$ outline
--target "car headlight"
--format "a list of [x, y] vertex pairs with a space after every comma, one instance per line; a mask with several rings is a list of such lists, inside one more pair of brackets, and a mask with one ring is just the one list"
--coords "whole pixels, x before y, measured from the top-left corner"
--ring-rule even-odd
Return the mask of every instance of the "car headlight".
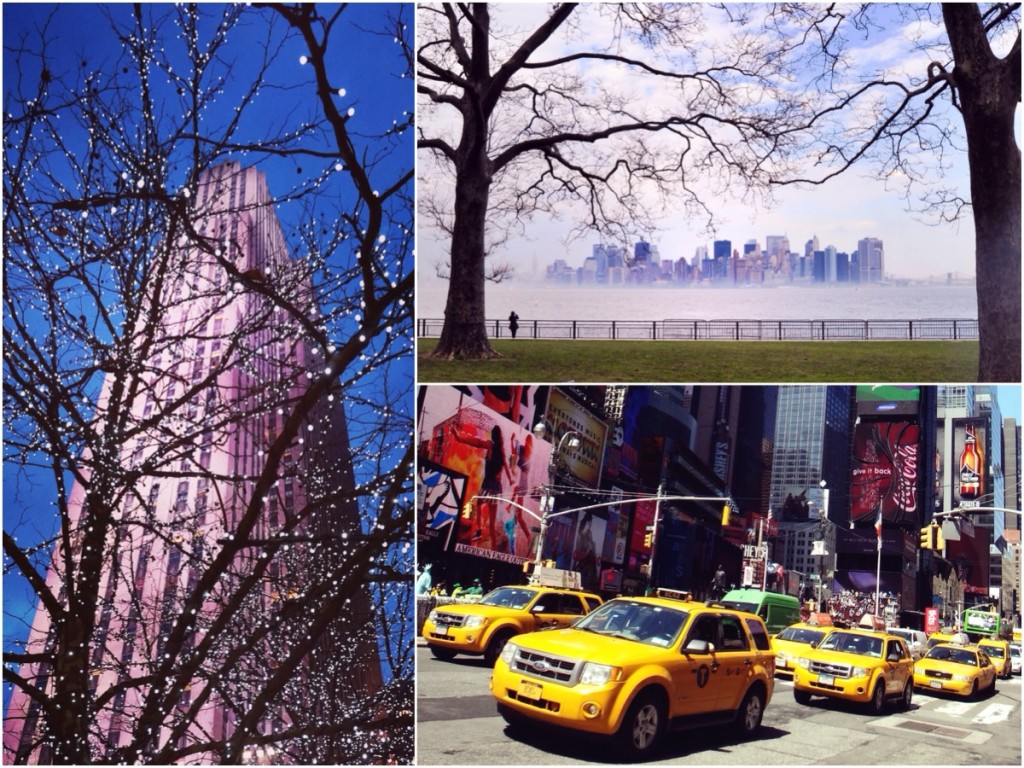
[[851, 677], [867, 677], [869, 674], [869, 669], [865, 667], [854, 667], [851, 671]]
[[792, 660], [795, 664], [805, 669], [810, 669], [810, 660], [805, 657], [793, 657]]
[[437, 610], [431, 610], [428, 616], [428, 620], [436, 624], [438, 618], [438, 614]]
[[952, 675], [952, 679], [957, 682], [970, 682], [971, 679], [970, 676], [964, 675]]
[[466, 620], [464, 626], [467, 629], [475, 629], [485, 625], [487, 620], [482, 616], [469, 616]]
[[510, 641], [505, 644], [499, 658], [507, 665], [511, 667], [514, 658], [518, 650], [518, 646], [513, 642]]
[[620, 668], [609, 665], [601, 664], [590, 662], [586, 662], [583, 667], [579, 682], [582, 684], [599, 686], [604, 685], [610, 681], [619, 679], [621, 672]]

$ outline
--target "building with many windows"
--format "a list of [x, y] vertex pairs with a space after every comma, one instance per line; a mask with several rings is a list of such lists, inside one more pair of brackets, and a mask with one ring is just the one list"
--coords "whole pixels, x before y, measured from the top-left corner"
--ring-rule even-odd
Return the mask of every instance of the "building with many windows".
[[[178, 265], [146, 300], [161, 307], [160, 332], [139, 342], [137, 392], [126, 415], [109, 411], [124, 378], [108, 372], [95, 411], [99, 421], [117, 418], [129, 426], [111, 458], [136, 477], [134, 491], [117, 504], [104, 548], [111, 558], [101, 564], [89, 664], [89, 752], [96, 763], [152, 758], [159, 743], [161, 761], [256, 760], [256, 754], [231, 752], [231, 745], [261, 744], [261, 760], [274, 751], [286, 762], [354, 761], [329, 723], [343, 722], [352, 701], [364, 702], [383, 686], [372, 605], [362, 586], [340, 608], [332, 606], [348, 555], [343, 540], [362, 533], [341, 397], [323, 397], [298, 426], [286, 423], [313, 383], [324, 375], [323, 355], [298, 319], [258, 289], [269, 283], [308, 319], [318, 315], [309, 282], [289, 255], [262, 172], [229, 161], [202, 174], [193, 201], [194, 234], [181, 237], [165, 254]], [[62, 762], [51, 749], [43, 700], [16, 688], [4, 720], [4, 762]], [[67, 570], [81, 559], [56, 549], [46, 579], [59, 604], [39, 604], [26, 652], [51, 657], [63, 603], [82, 577]], [[72, 549], [87, 536], [90, 475], [86, 473], [70, 492], [67, 528]], [[60, 662], [29, 661], [17, 673], [37, 690], [46, 692], [60, 673]], [[268, 451], [283, 451], [276, 479], [261, 476]], [[160, 731], [140, 738], [140, 724], [149, 719]], [[289, 742], [268, 737], [291, 729], [297, 735]]]

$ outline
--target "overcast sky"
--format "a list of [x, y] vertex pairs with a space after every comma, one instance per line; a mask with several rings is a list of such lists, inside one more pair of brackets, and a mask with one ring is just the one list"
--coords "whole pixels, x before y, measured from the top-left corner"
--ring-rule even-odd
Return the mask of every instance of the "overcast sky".
[[[763, 247], [767, 235], [787, 235], [792, 250], [802, 254], [805, 242], [817, 235], [822, 249], [830, 245], [849, 253], [863, 237], [876, 237], [884, 241], [886, 272], [896, 277], [943, 277], [949, 272], [974, 275], [974, 223], [969, 213], [956, 223], [940, 224], [909, 211], [897, 181], [882, 182], [873, 176], [877, 168], [865, 164], [822, 186], [803, 189], [789, 187], [778, 190], [774, 207], [768, 208], [741, 203], [742, 189], [732, 189], [733, 195], [713, 195], [711, 207], [717, 220], [713, 235], [702, 230], [702, 222], [687, 219], [680, 211], [652, 200], [651, 209], [665, 212], [658, 217], [660, 231], [640, 234], [658, 247], [662, 258], [691, 260], [699, 245], [711, 248], [713, 239], [727, 239], [742, 252], [743, 243], [756, 238]], [[867, 38], [853, 41], [852, 56], [867, 71], [884, 70], [887, 76], [923, 75], [936, 49], [907, 53], [913, 46], [940, 42], [945, 38], [941, 25], [904, 21], [893, 15], [884, 29], [873, 29]], [[566, 242], [573, 224], [582, 217], [568, 206], [562, 204], [560, 220], [538, 214], [527, 227], [528, 234], [495, 254], [498, 260], [513, 262], [522, 278], [562, 257], [572, 266], [580, 266], [600, 238], [595, 234], [573, 242]], [[523, 30], [534, 28], [548, 6], [503, 4], [492, 6], [493, 29], [501, 22], [513, 21]], [[431, 233], [421, 217], [419, 256], [421, 279], [430, 279], [431, 265], [444, 258], [449, 243]], [[966, 153], [948, 153], [942, 161], [947, 165], [945, 184], [968, 194]], [[580, 49], [580, 39], [566, 40], [566, 34], [559, 31], [535, 59]], [[587, 27], [586, 44], [600, 46], [604, 32], [601, 20]], [[420, 173], [421, 190], [437, 182], [437, 175]], [[710, 47], [723, 30], [712, 28], [705, 33]]]

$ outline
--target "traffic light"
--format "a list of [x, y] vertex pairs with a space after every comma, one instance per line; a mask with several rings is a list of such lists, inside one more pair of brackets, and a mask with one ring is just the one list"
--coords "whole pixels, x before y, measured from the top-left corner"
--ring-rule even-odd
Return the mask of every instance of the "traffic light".
[[471, 519], [473, 511], [473, 501], [469, 501], [464, 504], [462, 511], [462, 519]]
[[722, 526], [725, 527], [729, 525], [731, 512], [730, 507], [727, 503], [723, 507], [721, 522]]
[[945, 544], [940, 525], [934, 523], [920, 529], [920, 549], [943, 550]]
[[649, 548], [652, 546], [653, 534], [652, 532], [645, 533], [644, 544], [645, 547]]

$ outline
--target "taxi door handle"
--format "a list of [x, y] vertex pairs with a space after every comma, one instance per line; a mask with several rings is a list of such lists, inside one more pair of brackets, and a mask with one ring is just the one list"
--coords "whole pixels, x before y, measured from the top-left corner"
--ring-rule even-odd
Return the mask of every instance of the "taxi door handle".
[[716, 672], [719, 667], [720, 667], [720, 663], [716, 661], [713, 661], [710, 666], [712, 671], [712, 672]]

